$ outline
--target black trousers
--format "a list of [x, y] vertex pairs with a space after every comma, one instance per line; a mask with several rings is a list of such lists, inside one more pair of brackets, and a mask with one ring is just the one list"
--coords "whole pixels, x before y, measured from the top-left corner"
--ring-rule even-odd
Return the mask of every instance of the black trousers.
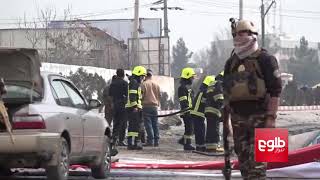
[[125, 108], [115, 108], [113, 114], [113, 124], [113, 137], [112, 135], [114, 142], [115, 140], [124, 141], [126, 136], [127, 122], [127, 114]]
[[[143, 125], [142, 115], [142, 111], [140, 110], [136, 112], [133, 112], [132, 110], [128, 110], [130, 111], [127, 111], [128, 117], [129, 126], [128, 127], [128, 145], [133, 145], [134, 142], [135, 146], [140, 141], [142, 137]], [[132, 141], [133, 140], [135, 141]]]
[[191, 139], [191, 137], [193, 134], [194, 133], [193, 120], [190, 114], [186, 114], [188, 115], [184, 115], [182, 116], [184, 123], [185, 128], [184, 137], [185, 141], [187, 139]]
[[194, 126], [194, 131], [195, 137], [196, 147], [205, 147], [205, 135], [206, 131], [205, 126], [204, 120], [205, 122], [205, 118], [199, 116], [191, 115], [193, 120]]
[[206, 138], [206, 142], [207, 144], [218, 143], [220, 141], [219, 134], [220, 127], [219, 125], [221, 118], [215, 115], [209, 115], [206, 117], [207, 123]]

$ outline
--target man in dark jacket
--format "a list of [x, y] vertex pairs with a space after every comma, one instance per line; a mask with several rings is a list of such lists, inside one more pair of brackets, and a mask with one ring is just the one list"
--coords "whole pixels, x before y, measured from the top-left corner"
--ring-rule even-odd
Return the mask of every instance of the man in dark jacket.
[[111, 83], [109, 80], [107, 86], [104, 88], [103, 93], [103, 98], [104, 108], [105, 118], [107, 121], [110, 127], [112, 126], [113, 115], [112, 111], [113, 112], [112, 108], [113, 108], [112, 98], [110, 96], [109, 89], [110, 91], [110, 86], [113, 80], [115, 80], [117, 76], [115, 75], [114, 75], [111, 80]]
[[116, 73], [117, 75], [115, 79], [112, 82], [110, 86], [109, 94], [112, 99], [113, 107], [113, 130], [112, 134], [113, 142], [117, 142], [118, 139], [119, 141], [118, 146], [126, 146], [125, 141], [124, 143], [127, 126], [127, 120], [125, 108], [127, 97], [128, 84], [124, 79], [125, 74], [123, 69], [117, 69]]

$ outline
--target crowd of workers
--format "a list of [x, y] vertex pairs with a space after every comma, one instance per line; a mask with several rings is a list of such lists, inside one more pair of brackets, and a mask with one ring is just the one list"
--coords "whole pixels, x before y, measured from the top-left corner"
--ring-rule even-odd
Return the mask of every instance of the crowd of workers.
[[281, 105], [286, 106], [305, 106], [305, 105], [309, 106], [316, 105], [320, 105], [320, 87], [319, 85], [314, 87], [309, 87], [305, 85], [301, 87], [299, 87], [297, 83], [294, 79], [293, 81], [289, 81], [287, 85], [284, 87], [283, 92], [281, 98]]
[[[252, 22], [245, 20], [241, 20], [237, 22], [231, 22], [234, 49], [230, 57], [226, 62], [224, 69], [217, 75], [209, 75], [205, 77], [195, 97], [191, 86], [196, 75], [195, 71], [189, 67], [182, 69], [178, 91], [178, 95], [181, 109], [180, 115], [184, 122], [185, 130], [183, 137], [177, 141], [184, 146], [184, 150], [192, 150], [211, 153], [222, 153], [227, 150], [219, 146], [219, 123], [222, 121], [229, 121], [230, 116], [231, 126], [234, 143], [234, 150], [238, 157], [240, 170], [244, 180], [266, 179], [266, 163], [256, 162], [254, 156], [254, 137], [255, 128], [275, 128], [275, 121], [277, 114], [282, 87], [278, 64], [276, 58], [268, 53], [265, 49], [258, 47], [258, 33], [256, 27]], [[129, 84], [123, 80], [124, 76], [124, 70], [117, 70], [117, 75], [112, 82], [109, 93], [113, 103], [113, 118], [114, 116], [113, 142], [119, 142], [118, 145], [126, 145], [124, 141], [127, 118], [129, 123], [127, 136], [127, 150], [143, 150], [142, 144], [145, 128], [147, 133], [147, 140], [145, 145], [150, 146], [159, 146], [159, 133], [157, 125], [157, 108], [159, 107], [160, 95], [159, 87], [156, 83], [152, 81], [152, 72], [141, 66], [135, 66], [132, 71], [132, 75], [129, 79]], [[192, 144], [192, 136], [195, 136], [195, 148]]]
[[[123, 79], [126, 77], [123, 69], [117, 69], [116, 74], [112, 79], [110, 86], [105, 88], [104, 92], [105, 110], [105, 117], [110, 125], [113, 120], [112, 144], [120, 146], [127, 146], [128, 150], [142, 150], [143, 148], [142, 142], [146, 146], [159, 146], [159, 137], [158, 119], [157, 117], [160, 104], [160, 88], [158, 84], [154, 82], [152, 76], [153, 76], [152, 71], [141, 66], [136, 66], [132, 72], [132, 76], [129, 77], [129, 83]], [[126, 135], [127, 133], [127, 142], [125, 142]], [[145, 136], [145, 131], [147, 134], [147, 139]]]

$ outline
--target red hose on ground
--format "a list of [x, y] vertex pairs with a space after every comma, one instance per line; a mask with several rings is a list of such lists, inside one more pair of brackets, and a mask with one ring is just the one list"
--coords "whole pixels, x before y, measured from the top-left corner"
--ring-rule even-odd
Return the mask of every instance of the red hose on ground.
[[[221, 170], [224, 166], [224, 161], [218, 161], [212, 162], [206, 161], [208, 162], [176, 163], [177, 164], [169, 163], [148, 163], [120, 162], [116, 162], [112, 164], [112, 168], [136, 169], [200, 169]], [[290, 152], [289, 153], [288, 162], [280, 163], [268, 163], [268, 169], [271, 169], [291, 166], [301, 164], [312, 162], [313, 162], [320, 159], [320, 144], [316, 145], [314, 145], [309, 147], [301, 148], [301, 149]], [[233, 161], [234, 166], [233, 169], [239, 169], [237, 161]]]

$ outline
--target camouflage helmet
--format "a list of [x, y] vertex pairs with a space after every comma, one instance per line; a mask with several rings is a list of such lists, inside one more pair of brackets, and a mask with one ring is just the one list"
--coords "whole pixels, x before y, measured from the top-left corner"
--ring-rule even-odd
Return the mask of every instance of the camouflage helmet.
[[254, 34], [258, 34], [258, 33], [257, 29], [253, 23], [253, 22], [246, 20], [241, 20], [237, 22], [236, 29], [236, 33], [241, 32], [249, 31], [250, 32]]

